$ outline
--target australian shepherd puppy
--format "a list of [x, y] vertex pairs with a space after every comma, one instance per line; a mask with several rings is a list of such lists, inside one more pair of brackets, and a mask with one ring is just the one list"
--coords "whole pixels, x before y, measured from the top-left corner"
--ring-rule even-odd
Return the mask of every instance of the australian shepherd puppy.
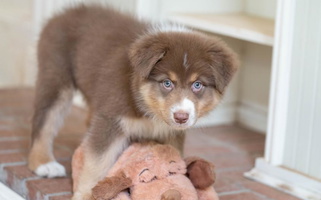
[[79, 179], [79, 185], [77, 191], [74, 195], [74, 199], [90, 199], [91, 189], [113, 164], [119, 155], [130, 143], [151, 140], [171, 144], [182, 152], [184, 140], [184, 130], [194, 125], [197, 119], [205, 115], [218, 104], [237, 67], [234, 53], [221, 40], [177, 26], [154, 25], [139, 21], [130, 16], [121, 14], [111, 9], [94, 6], [82, 6], [65, 11], [50, 20], [42, 31], [38, 45], [38, 59], [39, 69], [36, 87], [35, 106], [32, 128], [32, 145], [29, 155], [29, 168], [40, 176], [50, 177], [65, 176], [65, 169], [55, 159], [52, 152], [53, 140], [62, 124], [65, 115], [72, 102], [73, 92], [77, 90], [81, 91], [87, 102], [91, 115], [89, 129], [83, 142], [86, 152], [83, 171]]

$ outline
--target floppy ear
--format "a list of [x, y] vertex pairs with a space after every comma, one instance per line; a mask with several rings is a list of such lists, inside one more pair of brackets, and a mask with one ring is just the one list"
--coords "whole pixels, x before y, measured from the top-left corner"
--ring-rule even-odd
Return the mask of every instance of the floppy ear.
[[95, 200], [109, 200], [113, 198], [119, 194], [122, 191], [132, 186], [132, 181], [130, 178], [126, 177], [125, 173], [122, 171], [116, 176], [111, 177], [107, 177], [101, 181], [93, 188], [92, 189], [92, 195]]
[[239, 62], [236, 55], [224, 42], [220, 41], [217, 41], [211, 45], [208, 51], [209, 58], [211, 67], [212, 67], [213, 72], [213, 76], [216, 88], [220, 94], [223, 94], [227, 85], [228, 85], [236, 71], [239, 66]]
[[162, 43], [158, 42], [158, 40], [154, 39], [149, 36], [145, 36], [145, 37], [138, 39], [138, 41], [134, 42], [132, 46], [130, 47], [129, 52], [129, 59], [134, 69], [134, 72], [139, 74], [142, 78], [147, 78], [150, 73], [152, 69], [158, 61], [162, 59], [166, 53], [166, 49]]

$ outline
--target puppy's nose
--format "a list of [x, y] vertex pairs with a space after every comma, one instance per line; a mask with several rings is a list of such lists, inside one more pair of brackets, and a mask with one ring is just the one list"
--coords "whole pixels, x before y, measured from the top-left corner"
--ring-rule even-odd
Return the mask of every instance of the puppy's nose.
[[174, 115], [175, 122], [181, 124], [186, 123], [189, 117], [189, 114], [184, 112], [175, 112]]

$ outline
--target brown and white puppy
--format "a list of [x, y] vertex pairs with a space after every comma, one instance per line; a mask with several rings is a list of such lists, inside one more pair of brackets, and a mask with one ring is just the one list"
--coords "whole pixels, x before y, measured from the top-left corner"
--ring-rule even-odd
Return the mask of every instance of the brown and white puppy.
[[81, 91], [86, 100], [91, 111], [90, 127], [83, 143], [85, 150], [84, 170], [79, 179], [79, 185], [77, 191], [74, 195], [74, 199], [89, 199], [91, 189], [113, 164], [119, 155], [130, 143], [148, 140], [171, 144], [180, 150], [183, 150], [184, 130], [192, 126], [198, 119], [206, 114], [216, 106], [220, 100], [237, 67], [234, 53], [219, 39], [207, 36], [181, 27], [156, 25], [141, 22], [129, 16], [121, 14], [111, 9], [92, 6], [81, 6], [69, 10], [51, 19], [43, 29], [38, 45], [38, 59], [39, 69], [36, 89], [35, 106], [32, 128], [32, 145], [29, 156], [29, 168], [39, 175], [48, 177], [65, 176], [65, 170], [55, 159], [52, 152], [52, 142], [62, 124], [65, 115], [71, 104], [72, 97], [75, 90]]

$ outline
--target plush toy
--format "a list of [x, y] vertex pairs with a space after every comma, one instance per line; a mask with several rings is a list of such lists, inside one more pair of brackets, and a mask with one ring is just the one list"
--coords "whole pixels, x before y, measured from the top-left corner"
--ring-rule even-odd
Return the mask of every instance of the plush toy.
[[[183, 160], [177, 150], [173, 146], [153, 143], [149, 143], [141, 144], [135, 143], [125, 150], [114, 165], [109, 171], [106, 177], [95, 186], [92, 190], [92, 199], [99, 200], [218, 200], [218, 197], [212, 185], [215, 179], [214, 166], [210, 163], [202, 159], [195, 157], [191, 157]], [[78, 176], [82, 168], [83, 156], [84, 156], [81, 145], [76, 151], [73, 157], [72, 166], [73, 174], [74, 192], [78, 183]]]

